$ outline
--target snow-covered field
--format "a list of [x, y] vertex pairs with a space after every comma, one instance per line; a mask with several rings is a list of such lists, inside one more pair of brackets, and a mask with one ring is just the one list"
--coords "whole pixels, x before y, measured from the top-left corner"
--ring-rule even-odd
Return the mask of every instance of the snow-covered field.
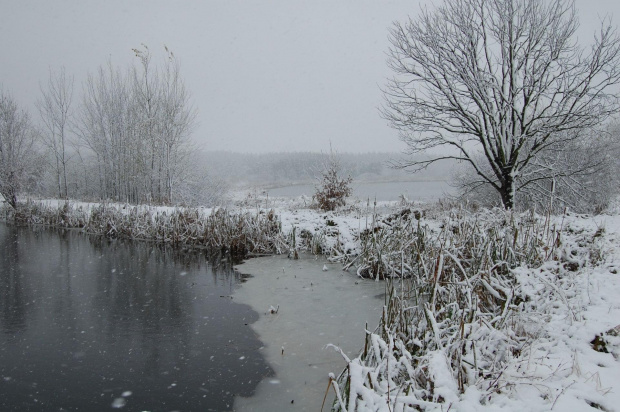
[[[341, 410], [382, 410], [529, 411], [559, 411], [620, 410], [620, 337], [611, 335], [604, 336], [604, 352], [594, 350], [591, 343], [596, 336], [620, 325], [620, 218], [617, 213], [597, 216], [570, 214], [550, 218], [559, 234], [554, 238], [553, 255], [537, 267], [518, 266], [510, 271], [512, 290], [503, 291], [507, 295], [521, 297], [509, 308], [515, 315], [506, 318], [511, 324], [492, 330], [497, 334], [517, 335], [522, 345], [516, 350], [506, 351], [500, 346], [492, 347], [492, 342], [515, 338], [511, 336], [489, 338], [489, 334], [481, 335], [486, 341], [472, 342], [495, 350], [494, 373], [486, 375], [482, 369], [469, 368], [469, 383], [463, 389], [440, 344], [432, 353], [400, 353], [398, 357], [393, 355], [395, 342], [377, 340], [378, 351], [386, 355], [387, 370], [374, 368], [350, 356], [348, 388], [351, 399], [342, 394]], [[371, 204], [359, 200], [337, 212], [324, 213], [308, 208], [309, 198], [271, 199], [254, 195], [239, 200], [233, 209], [247, 212], [273, 209], [280, 220], [283, 234], [291, 243], [294, 238], [297, 248], [319, 249], [332, 261], [350, 262], [361, 251], [360, 232], [374, 226], [376, 220], [398, 212], [405, 204], [393, 202]], [[425, 399], [416, 396], [414, 390], [404, 392], [397, 382], [403, 382], [403, 376], [394, 376], [390, 373], [415, 374], [416, 362], [424, 357], [426, 361], [418, 363], [428, 378]], [[441, 229], [446, 223], [446, 211], [424, 205], [406, 204], [411, 209], [426, 209], [426, 215], [419, 222], [431, 231]], [[347, 310], [345, 302], [334, 302], [334, 310]], [[551, 246], [540, 244], [542, 254]], [[165, 208], [152, 208], [158, 211], [173, 211]], [[360, 339], [359, 349], [365, 345]]]

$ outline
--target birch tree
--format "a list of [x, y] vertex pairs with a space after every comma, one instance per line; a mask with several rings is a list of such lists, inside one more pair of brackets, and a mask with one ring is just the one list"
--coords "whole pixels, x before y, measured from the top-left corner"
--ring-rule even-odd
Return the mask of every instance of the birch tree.
[[42, 140], [54, 157], [58, 196], [68, 198], [67, 175], [67, 165], [70, 159], [68, 151], [69, 145], [69, 127], [72, 105], [74, 80], [72, 76], [67, 76], [64, 66], [58, 73], [53, 73], [50, 69], [48, 82], [46, 87], [40, 86], [42, 97], [37, 102], [37, 106], [44, 128], [42, 135]]
[[445, 3], [434, 11], [422, 10], [418, 18], [395, 24], [391, 30], [388, 63], [394, 74], [384, 89], [385, 103], [381, 112], [407, 145], [407, 154], [414, 155], [424, 152], [431, 156], [424, 160], [404, 162], [400, 165], [416, 171], [442, 159], [455, 159], [469, 163], [483, 182], [498, 192], [504, 207], [513, 209], [516, 193], [544, 177], [561, 175], [562, 171], [546, 163], [545, 151], [562, 149], [580, 136], [582, 130], [594, 129], [620, 107], [616, 87], [620, 81], [620, 40], [610, 21], [603, 21], [589, 49], [577, 44], [578, 20], [573, 2], [562, 0], [453, 0]]
[[10, 94], [6, 92], [0, 86], [0, 194], [9, 205], [15, 208], [17, 204], [17, 195], [35, 181], [40, 171], [40, 164], [36, 149], [36, 141], [37, 135], [33, 127], [28, 113], [20, 107]]

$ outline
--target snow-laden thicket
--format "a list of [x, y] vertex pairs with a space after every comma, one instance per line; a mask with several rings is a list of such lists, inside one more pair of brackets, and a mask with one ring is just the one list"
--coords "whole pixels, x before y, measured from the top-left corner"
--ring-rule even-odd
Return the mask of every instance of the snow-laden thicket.
[[617, 271], [606, 258], [607, 242], [604, 229], [579, 216], [540, 217], [531, 213], [518, 214], [497, 210], [477, 213], [453, 211], [439, 219], [439, 226], [431, 227], [411, 214], [403, 214], [378, 221], [361, 239], [362, 248], [358, 266], [373, 276], [398, 276], [400, 280], [392, 280], [380, 326], [374, 331], [367, 331], [363, 351], [356, 359], [346, 359], [348, 367], [332, 385], [338, 394], [334, 410], [414, 411], [419, 410], [491, 410], [508, 409], [548, 410], [563, 402], [574, 410], [585, 410], [594, 405], [603, 410], [612, 410], [612, 400], [604, 397], [611, 389], [600, 382], [599, 372], [579, 371], [611, 363], [620, 355], [619, 339], [612, 336], [603, 337], [611, 354], [603, 362], [589, 344], [596, 334], [609, 329], [618, 319], [603, 318], [593, 325], [587, 306], [609, 296], [599, 296], [600, 290], [595, 290], [594, 275], [613, 276]]

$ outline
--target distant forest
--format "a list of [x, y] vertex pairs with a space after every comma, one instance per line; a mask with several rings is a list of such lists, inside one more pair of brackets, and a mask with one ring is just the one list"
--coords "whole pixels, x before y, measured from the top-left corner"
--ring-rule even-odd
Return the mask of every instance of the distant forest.
[[[326, 157], [327, 153], [305, 152], [288, 152], [257, 154], [238, 153], [223, 151], [207, 151], [196, 154], [199, 166], [211, 177], [222, 181], [231, 186], [255, 186], [266, 187], [291, 184], [313, 182], [319, 173], [322, 163]], [[402, 181], [409, 180], [449, 180], [455, 162], [450, 162], [434, 164], [425, 170], [412, 174], [404, 170], [391, 167], [392, 163], [403, 155], [397, 153], [338, 153], [344, 173], [351, 175], [354, 180], [360, 182]]]

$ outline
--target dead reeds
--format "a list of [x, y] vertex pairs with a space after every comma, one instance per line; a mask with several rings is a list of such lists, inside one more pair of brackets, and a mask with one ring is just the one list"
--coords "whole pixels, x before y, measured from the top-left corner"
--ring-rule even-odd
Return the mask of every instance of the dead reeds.
[[286, 237], [282, 235], [280, 221], [273, 211], [260, 210], [255, 212], [239, 211], [232, 212], [226, 209], [217, 209], [208, 214], [198, 209], [184, 208], [176, 208], [163, 211], [147, 207], [101, 203], [92, 207], [74, 206], [68, 201], [55, 208], [35, 202], [27, 202], [18, 206], [9, 219], [19, 224], [38, 224], [56, 227], [81, 229], [85, 233], [109, 237], [153, 241], [166, 244], [191, 246], [224, 251], [236, 256], [246, 256], [250, 254], [282, 253], [288, 250]]
[[[367, 331], [363, 351], [352, 361], [343, 354], [348, 365], [337, 380], [335, 410], [424, 410], [428, 407], [447, 407], [471, 386], [476, 386], [482, 395], [494, 392], [507, 383], [500, 379], [509, 359], [519, 356], [532, 339], [530, 324], [536, 311], [528, 289], [522, 287], [514, 268], [537, 268], [552, 260], [556, 271], [566, 270], [561, 247], [561, 227], [557, 227], [549, 220], [531, 213], [517, 214], [502, 210], [485, 211], [473, 213], [456, 210], [446, 214], [441, 222], [433, 227], [422, 223], [418, 216], [405, 211], [385, 218], [374, 217], [370, 226], [360, 234], [361, 252], [355, 259], [358, 275], [376, 279], [388, 279], [385, 305], [380, 324], [375, 331]], [[549, 294], [561, 295], [561, 290], [550, 288]]]

